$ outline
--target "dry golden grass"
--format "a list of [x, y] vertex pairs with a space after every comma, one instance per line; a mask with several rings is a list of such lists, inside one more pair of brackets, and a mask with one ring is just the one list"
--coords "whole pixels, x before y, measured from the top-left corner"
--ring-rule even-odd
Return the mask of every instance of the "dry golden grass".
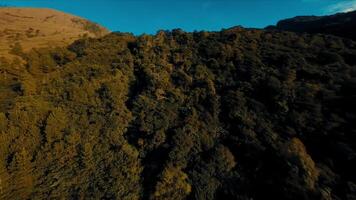
[[33, 48], [60, 46], [66, 45], [86, 35], [90, 37], [100, 37], [110, 32], [108, 30], [96, 24], [79, 17], [50, 9], [26, 8], [0, 8], [0, 57], [13, 57], [10, 52], [16, 42], [19, 42], [25, 52]]

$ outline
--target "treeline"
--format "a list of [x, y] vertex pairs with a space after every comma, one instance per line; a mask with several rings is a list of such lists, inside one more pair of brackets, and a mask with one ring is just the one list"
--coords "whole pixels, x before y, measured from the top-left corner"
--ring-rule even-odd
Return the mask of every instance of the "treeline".
[[67, 48], [47, 49], [38, 49], [22, 56], [25, 63], [0, 61], [0, 71], [7, 79], [1, 85], [3, 94], [12, 94], [0, 99], [8, 104], [0, 104], [0, 199], [194, 199], [202, 200], [227, 199], [350, 199], [356, 198], [356, 124], [356, 43], [349, 40], [323, 35], [312, 35], [236, 28], [217, 32], [201, 32], [187, 33], [180, 30], [161, 31], [154, 35], [144, 35], [137, 37], [122, 33], [111, 34], [99, 39], [82, 39]]

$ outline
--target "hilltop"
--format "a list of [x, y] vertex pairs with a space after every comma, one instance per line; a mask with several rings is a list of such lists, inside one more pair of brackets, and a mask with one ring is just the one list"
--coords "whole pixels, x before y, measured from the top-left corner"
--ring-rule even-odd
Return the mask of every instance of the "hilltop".
[[50, 9], [38, 8], [20, 8], [2, 7], [0, 10], [0, 57], [2, 56], [9, 57], [11, 53], [12, 49], [21, 47], [23, 51], [28, 51], [33, 48], [63, 46], [67, 45], [84, 36], [93, 37], [100, 37], [110, 32], [103, 27], [97, 24], [76, 16]]

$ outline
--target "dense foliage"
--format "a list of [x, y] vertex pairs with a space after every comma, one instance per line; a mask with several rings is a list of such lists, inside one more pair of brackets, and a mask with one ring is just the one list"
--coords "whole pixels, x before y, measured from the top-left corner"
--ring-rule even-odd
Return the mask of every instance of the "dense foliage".
[[199, 200], [234, 199], [354, 199], [356, 195], [356, 103], [356, 42], [332, 36], [288, 33], [235, 28], [218, 32], [202, 32], [186, 33], [180, 30], [162, 31], [153, 36], [147, 35], [136, 37], [129, 34], [115, 33], [99, 39], [85, 39], [77, 41], [66, 49], [38, 50], [22, 55], [27, 64], [23, 67], [19, 61], [7, 62], [1, 59], [0, 72], [5, 77], [0, 84], [0, 158], [0, 199], [195, 199]]

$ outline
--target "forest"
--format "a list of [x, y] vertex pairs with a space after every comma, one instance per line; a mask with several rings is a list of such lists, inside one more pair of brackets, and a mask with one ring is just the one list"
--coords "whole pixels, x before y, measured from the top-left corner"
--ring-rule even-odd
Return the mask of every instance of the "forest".
[[356, 198], [356, 51], [356, 42], [349, 39], [329, 35], [285, 32], [276, 30], [259, 30], [237, 27], [216, 32], [185, 32], [179, 29], [158, 32], [154, 35], [135, 36], [127, 33], [113, 33], [99, 39], [83, 38], [64, 48], [35, 49], [27, 53], [23, 52], [20, 44], [14, 46], [12, 53], [20, 57], [12, 61], [1, 58], [0, 64], [0, 122], [0, 199], [94, 199], [147, 200], [210, 200], [221, 199], [232, 200], [269, 199], [302, 200], [313, 199], [336, 200]]

